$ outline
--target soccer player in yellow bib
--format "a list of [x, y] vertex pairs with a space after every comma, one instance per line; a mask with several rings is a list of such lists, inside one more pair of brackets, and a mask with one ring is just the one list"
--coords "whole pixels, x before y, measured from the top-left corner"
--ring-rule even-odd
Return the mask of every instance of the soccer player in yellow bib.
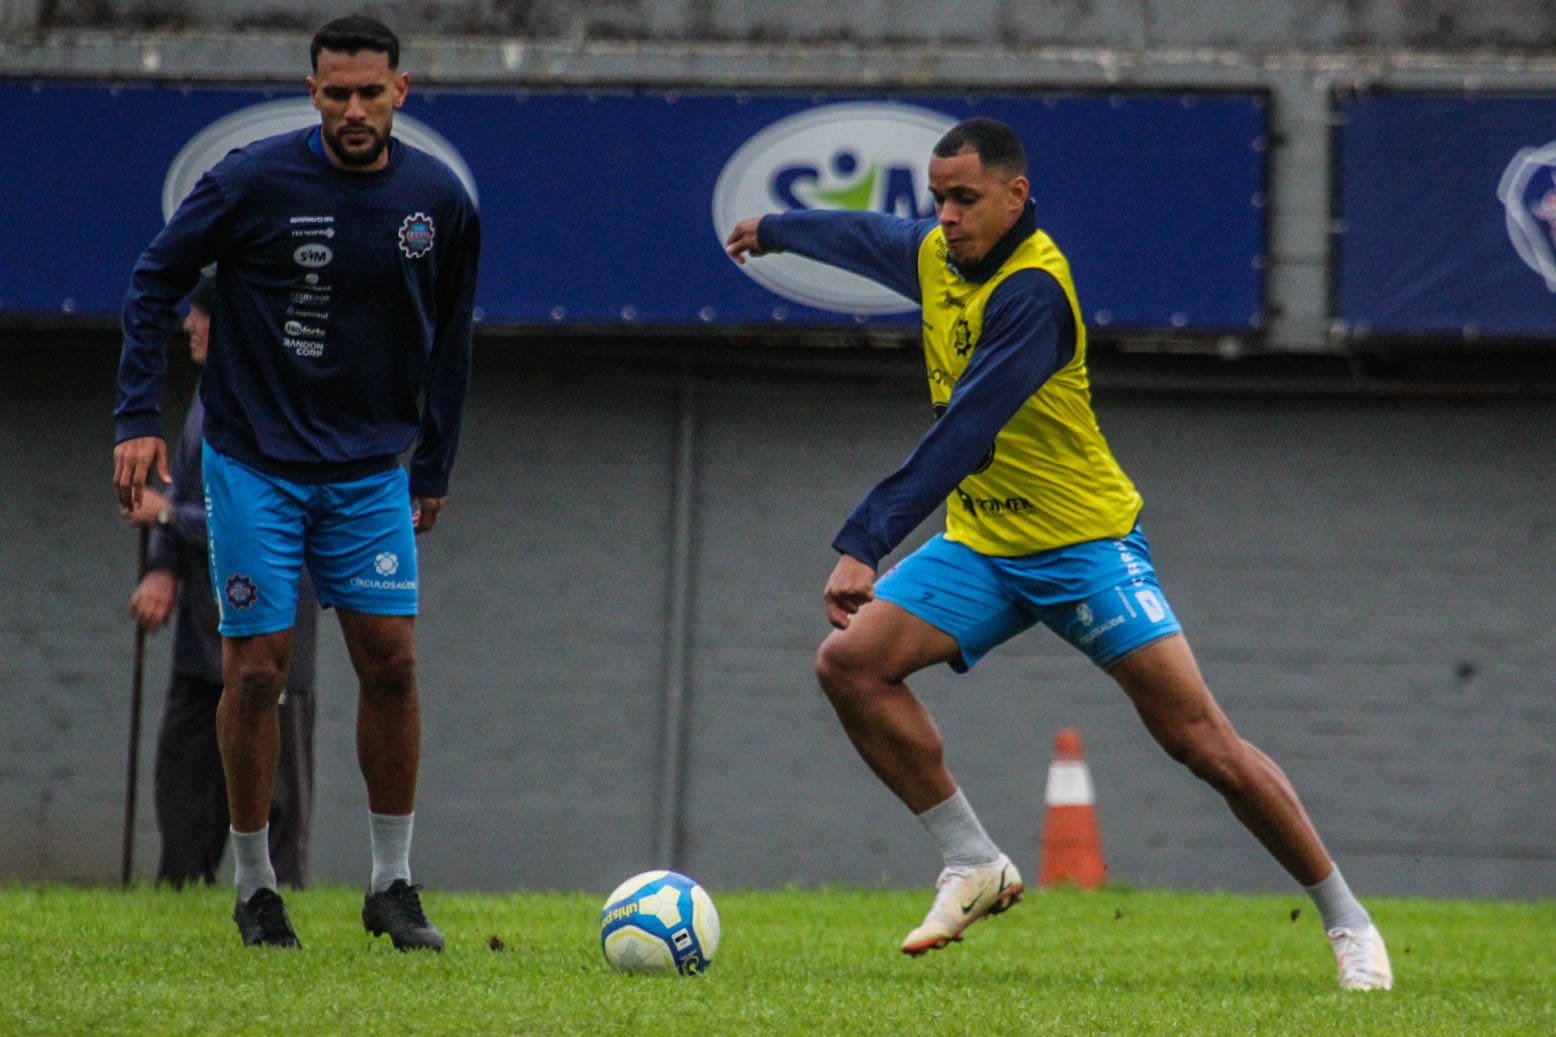
[[[920, 303], [930, 392], [937, 418], [907, 460], [866, 494], [832, 543], [841, 555], [823, 593], [832, 632], [818, 650], [816, 674], [852, 742], [874, 772], [923, 823], [945, 860], [925, 922], [905, 937], [901, 950], [914, 956], [958, 940], [970, 923], [1013, 906], [1023, 889], [1019, 872], [987, 834], [945, 763], [943, 741], [929, 712], [905, 682], [911, 674], [941, 662], [963, 673], [993, 647], [1040, 622], [1086, 654], [1121, 685], [1157, 743], [1223, 796], [1236, 816], [1314, 900], [1339, 964], [1340, 985], [1348, 989], [1389, 989], [1391, 967], [1381, 935], [1331, 859], [1286, 776], [1270, 758], [1239, 736], [1213, 697], [1156, 577], [1138, 519], [1142, 499], [1107, 447], [1090, 406], [1085, 330], [1066, 258], [1037, 223], [1021, 141], [1006, 124], [975, 117], [956, 125], [934, 146], [928, 170], [937, 217], [920, 221], [882, 213], [799, 210], [742, 220], [727, 237], [726, 251], [738, 263], [773, 252], [794, 252], [868, 277]], [[877, 581], [877, 564], [945, 500], [948, 527]]]

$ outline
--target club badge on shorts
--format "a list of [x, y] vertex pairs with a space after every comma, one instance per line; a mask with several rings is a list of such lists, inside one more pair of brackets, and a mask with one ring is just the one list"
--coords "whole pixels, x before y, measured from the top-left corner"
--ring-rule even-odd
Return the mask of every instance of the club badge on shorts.
[[247, 576], [240, 574], [235, 574], [226, 581], [225, 590], [225, 595], [227, 599], [235, 608], [242, 609], [252, 606], [258, 597], [257, 588], [253, 581]]
[[430, 216], [420, 211], [405, 217], [398, 232], [400, 250], [409, 258], [414, 259], [424, 256], [432, 250], [435, 236], [434, 222]]

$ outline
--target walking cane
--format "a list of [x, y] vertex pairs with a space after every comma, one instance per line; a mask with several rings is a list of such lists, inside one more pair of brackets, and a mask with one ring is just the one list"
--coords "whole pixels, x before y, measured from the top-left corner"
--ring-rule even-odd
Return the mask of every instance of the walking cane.
[[[134, 655], [128, 753], [128, 766], [122, 849], [121, 886], [128, 887], [131, 879], [133, 852], [133, 834], [136, 804], [139, 748], [146, 633], [138, 621], [135, 625]], [[142, 526], [139, 531], [138, 566], [138, 578], [144, 578], [148, 568], [149, 528]]]

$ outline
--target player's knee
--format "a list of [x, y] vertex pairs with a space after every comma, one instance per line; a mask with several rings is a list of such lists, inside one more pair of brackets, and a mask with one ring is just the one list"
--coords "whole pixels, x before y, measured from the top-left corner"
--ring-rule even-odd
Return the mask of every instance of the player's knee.
[[1179, 726], [1160, 739], [1162, 746], [1171, 758], [1187, 767], [1193, 774], [1224, 795], [1238, 788], [1244, 769], [1241, 761], [1243, 746], [1235, 736], [1227, 737], [1214, 725], [1206, 722], [1195, 722]]
[[248, 711], [267, 710], [274, 707], [279, 700], [284, 679], [284, 670], [277, 660], [266, 656], [243, 660], [230, 666], [225, 675], [225, 692], [231, 696], [239, 708]]
[[364, 694], [380, 701], [389, 702], [402, 702], [413, 698], [416, 693], [415, 660], [413, 654], [409, 650], [389, 652], [363, 662], [359, 668], [359, 679]]
[[833, 635], [825, 639], [818, 649], [814, 666], [816, 677], [823, 691], [832, 699], [845, 695], [854, 687], [865, 671], [866, 661], [847, 638]]

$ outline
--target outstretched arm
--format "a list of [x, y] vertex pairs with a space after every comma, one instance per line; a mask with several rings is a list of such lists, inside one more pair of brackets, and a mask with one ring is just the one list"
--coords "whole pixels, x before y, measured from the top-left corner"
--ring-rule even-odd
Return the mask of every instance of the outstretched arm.
[[791, 252], [864, 276], [917, 302], [919, 295], [917, 262], [919, 245], [936, 225], [936, 220], [912, 220], [883, 213], [862, 211], [798, 210], [740, 221], [726, 240], [726, 252], [738, 263], [743, 264], [747, 255], [757, 257], [776, 252]]
[[758, 257], [769, 254], [761, 247], [757, 229], [762, 217], [753, 217], [739, 222], [726, 239], [726, 253], [739, 265], [745, 265], [747, 255]]

